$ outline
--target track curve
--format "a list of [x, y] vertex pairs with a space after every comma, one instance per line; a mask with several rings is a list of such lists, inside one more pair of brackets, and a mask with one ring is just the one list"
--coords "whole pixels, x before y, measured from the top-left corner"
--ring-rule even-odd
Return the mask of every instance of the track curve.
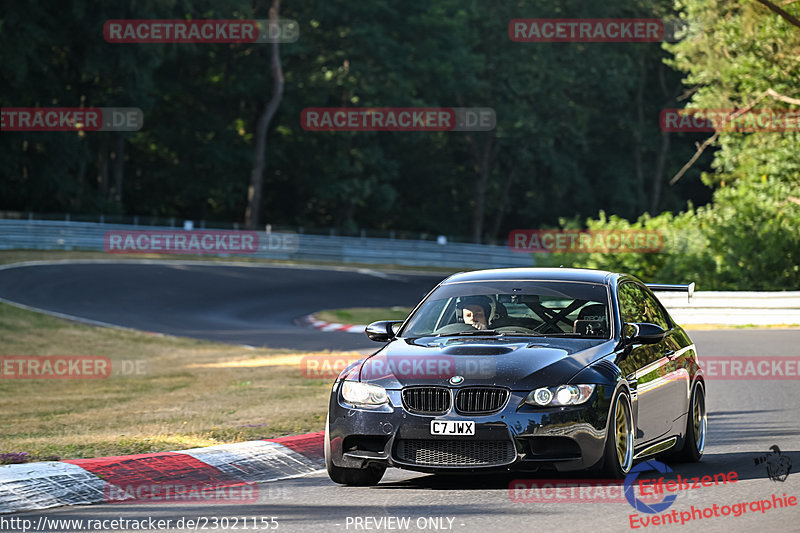
[[69, 315], [87, 320], [148, 331], [220, 342], [305, 350], [363, 350], [378, 347], [362, 335], [338, 332], [324, 332], [295, 325], [293, 320], [325, 308], [413, 306], [445, 276], [410, 274], [388, 274], [366, 269], [322, 268], [205, 263], [201, 262], [77, 261], [7, 266], [0, 270], [0, 298], [41, 310]]

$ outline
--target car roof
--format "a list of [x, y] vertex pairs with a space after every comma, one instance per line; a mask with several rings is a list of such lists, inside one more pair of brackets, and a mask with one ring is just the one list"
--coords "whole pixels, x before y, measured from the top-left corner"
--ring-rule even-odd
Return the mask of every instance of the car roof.
[[463, 282], [488, 281], [499, 281], [503, 280], [516, 281], [530, 280], [545, 281], [564, 281], [587, 282], [612, 285], [615, 279], [623, 275], [621, 274], [598, 270], [570, 268], [531, 268], [505, 268], [478, 270], [454, 274], [443, 281], [442, 285], [447, 284]]

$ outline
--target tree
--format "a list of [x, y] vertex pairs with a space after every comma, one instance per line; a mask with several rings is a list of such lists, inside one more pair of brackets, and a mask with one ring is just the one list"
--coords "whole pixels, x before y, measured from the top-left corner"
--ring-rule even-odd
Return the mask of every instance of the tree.
[[[800, 288], [800, 158], [800, 133], [791, 130], [783, 132], [738, 133], [719, 130], [707, 139], [705, 146], [718, 146], [713, 162], [714, 172], [702, 173], [703, 182], [716, 187], [711, 204], [674, 215], [668, 213], [655, 218], [641, 217], [633, 225], [618, 217], [601, 217], [586, 222], [592, 229], [622, 229], [643, 227], [663, 232], [668, 245], [663, 254], [593, 254], [570, 258], [576, 266], [627, 270], [652, 281], [696, 281], [703, 290], [788, 290]], [[756, 106], [798, 110], [800, 67], [800, 31], [790, 19], [800, 8], [793, 4], [786, 8], [790, 20], [753, 1], [726, 0], [710, 3], [700, 0], [681, 0], [678, 4], [690, 25], [690, 38], [667, 47], [675, 56], [670, 63], [687, 72], [685, 82], [691, 95], [689, 107], [699, 109], [746, 109]]]
[[[256, 130], [253, 165], [248, 191], [247, 208], [245, 215], [245, 226], [251, 229], [259, 227], [262, 198], [263, 176], [265, 164], [267, 137], [267, 132], [270, 124], [276, 113], [283, 94], [284, 80], [279, 51], [279, 39], [275, 39], [271, 44], [270, 64], [273, 83], [272, 88], [272, 95], [259, 118]], [[280, 11], [280, 0], [272, 0], [272, 4], [269, 10], [269, 20], [271, 26], [277, 27]]]

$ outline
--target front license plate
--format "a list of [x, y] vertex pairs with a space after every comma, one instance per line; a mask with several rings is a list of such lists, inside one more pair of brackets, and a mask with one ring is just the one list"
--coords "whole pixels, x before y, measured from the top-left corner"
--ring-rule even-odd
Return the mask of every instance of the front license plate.
[[450, 421], [432, 420], [431, 422], [430, 431], [432, 435], [453, 435], [470, 436], [475, 435], [475, 421]]

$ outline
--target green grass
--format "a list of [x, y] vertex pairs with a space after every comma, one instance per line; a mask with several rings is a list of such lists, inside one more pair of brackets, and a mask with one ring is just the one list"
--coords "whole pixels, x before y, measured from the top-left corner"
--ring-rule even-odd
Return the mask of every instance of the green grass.
[[[26, 452], [33, 461], [56, 456], [65, 459], [174, 450], [323, 430], [331, 379], [307, 379], [301, 374], [299, 360], [311, 353], [286, 350], [255, 349], [120, 329], [86, 326], [0, 303], [0, 356], [95, 355], [110, 357], [114, 369], [125, 361], [146, 361], [146, 375], [119, 376], [95, 380], [63, 379], [7, 379], [0, 375], [0, 412], [4, 415], [0, 433], [0, 454]], [[297, 263], [242, 257], [181, 256], [162, 254], [107, 254], [103, 252], [0, 250], [0, 265], [29, 261], [120, 259], [229, 261], [289, 265]], [[403, 319], [409, 310], [394, 309], [378, 318]], [[347, 265], [341, 266], [411, 270], [415, 268], [390, 265]], [[350, 318], [361, 320], [366, 314], [353, 313]], [[425, 269], [448, 274], [452, 269]], [[340, 265], [318, 262], [326, 267]]]
[[314, 313], [314, 317], [319, 320], [334, 323], [351, 324], [356, 325], [367, 324], [381, 320], [404, 320], [413, 309], [409, 307], [392, 307], [390, 308], [354, 308], [344, 309], [324, 310]]
[[346, 263], [337, 262], [309, 261], [298, 262], [294, 261], [250, 257], [238, 254], [224, 257], [204, 255], [168, 254], [111, 254], [102, 252], [84, 251], [47, 251], [25, 250], [5, 250], [0, 252], [0, 265], [29, 261], [78, 260], [129, 260], [133, 259], [152, 260], [227, 262], [286, 265], [307, 265], [325, 267], [365, 268], [378, 270], [417, 271], [441, 274], [445, 277], [458, 270], [448, 267], [418, 267], [405, 265]]
[[65, 459], [174, 450], [323, 430], [331, 380], [304, 378], [300, 372], [299, 359], [308, 354], [285, 350], [255, 349], [119, 329], [84, 326], [0, 303], [0, 355], [100, 355], [110, 357], [113, 370], [125, 360], [147, 362], [143, 375], [112, 375], [105, 379], [8, 379], [5, 373], [0, 378], [0, 411], [4, 415], [0, 437], [0, 454], [26, 452], [35, 460], [55, 456]]

